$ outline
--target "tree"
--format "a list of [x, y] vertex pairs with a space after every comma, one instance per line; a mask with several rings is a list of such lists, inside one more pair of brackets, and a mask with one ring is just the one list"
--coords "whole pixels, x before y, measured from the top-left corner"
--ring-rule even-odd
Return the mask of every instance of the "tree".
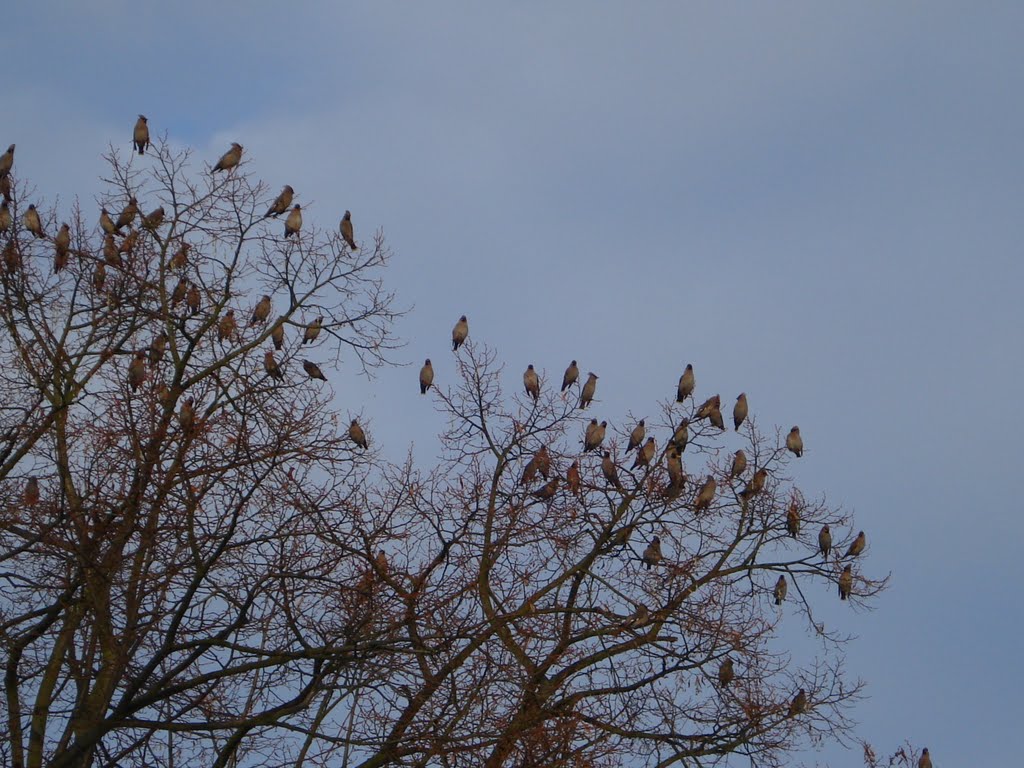
[[[789, 478], [785, 435], [748, 418], [735, 434], [723, 432], [719, 410], [666, 400], [646, 430], [659, 444], [649, 462], [618, 455], [635, 424], [612, 423], [600, 451], [580, 452], [590, 412], [577, 409], [579, 382], [560, 395], [540, 377], [540, 395], [504, 395], [496, 352], [470, 338], [455, 352], [461, 379], [431, 388], [429, 397], [448, 416], [440, 461], [428, 470], [386, 462], [374, 447], [357, 446], [331, 397], [330, 371], [342, 358], [368, 372], [390, 361], [394, 307], [380, 276], [389, 254], [382, 234], [357, 249], [307, 221], [287, 239], [270, 187], [252, 180], [247, 160], [216, 175], [196, 168], [191, 154], [156, 141], [143, 161], [110, 151], [109, 191], [100, 204], [117, 215], [138, 200], [139, 212], [117, 232], [95, 231], [75, 208], [68, 266], [53, 274], [57, 212], [43, 215], [45, 238], [27, 237], [21, 221], [25, 183], [14, 184], [2, 277], [3, 379], [0, 639], [5, 676], [2, 761], [13, 766], [172, 765], [521, 766], [708, 765], [740, 752], [762, 765], [779, 765], [799, 737], [844, 736], [850, 724], [844, 710], [863, 688], [843, 672], [844, 637], [826, 631], [814, 618], [819, 583], [833, 600], [844, 564], [855, 563], [851, 603], [865, 606], [885, 585], [862, 574], [858, 557], [843, 557], [854, 531], [848, 514], [803, 496]], [[791, 659], [779, 641], [780, 625], [802, 619], [818, 635], [821, 649], [813, 659]], [[734, 476], [727, 444], [739, 440], [750, 465]], [[820, 554], [817, 529], [827, 522], [836, 541], [828, 558]], [[608, 484], [601, 466], [604, 449], [617, 459], [618, 485]], [[682, 418], [688, 418], [687, 440], [666, 449]], [[789, 597], [775, 607], [778, 576], [786, 576]], [[323, 385], [300, 359], [327, 369]], [[270, 296], [274, 311], [261, 320], [262, 295]]]

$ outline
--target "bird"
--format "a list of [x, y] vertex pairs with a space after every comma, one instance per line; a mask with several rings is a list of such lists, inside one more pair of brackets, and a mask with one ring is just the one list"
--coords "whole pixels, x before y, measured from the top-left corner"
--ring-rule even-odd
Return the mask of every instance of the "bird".
[[348, 430], [348, 435], [355, 445], [365, 450], [368, 448], [368, 443], [367, 438], [363, 429], [359, 424], [357, 419], [353, 419]]
[[188, 308], [191, 314], [194, 315], [200, 311], [201, 305], [201, 296], [199, 288], [196, 284], [190, 284], [187, 293], [185, 301]]
[[630, 523], [618, 529], [609, 537], [608, 544], [608, 548], [613, 548], [624, 549], [628, 544], [631, 536], [636, 527], [636, 523]]
[[634, 428], [630, 435], [626, 451], [628, 453], [641, 445], [645, 436], [645, 420], [641, 419]]
[[223, 170], [228, 171], [235, 167], [239, 164], [243, 151], [242, 145], [236, 142], [233, 142], [230, 149], [222, 155], [218, 162], [212, 169], [211, 173]]
[[134, 248], [138, 238], [138, 231], [130, 229], [127, 235], [123, 238], [122, 242], [118, 245], [117, 250], [118, 254], [126, 254], [130, 256], [134, 251]]
[[236, 329], [236, 323], [233, 309], [229, 309], [220, 320], [218, 326], [218, 337], [219, 341], [230, 340]]
[[13, 158], [15, 150], [15, 144], [11, 144], [5, 152], [0, 157], [0, 179], [6, 178], [12, 169], [13, 165]]
[[694, 512], [706, 511], [710, 506], [714, 499], [717, 488], [716, 482], [713, 476], [708, 475], [697, 495], [694, 502]]
[[262, 323], [266, 323], [272, 310], [272, 301], [270, 295], [263, 295], [260, 300], [255, 306], [250, 320], [250, 324]]
[[182, 242], [171, 258], [169, 263], [169, 267], [174, 270], [183, 270], [187, 267], [188, 261], [188, 253], [191, 247], [190, 243]]
[[130, 226], [139, 212], [137, 200], [134, 196], [130, 196], [128, 202], [121, 212], [115, 224], [115, 231], [118, 232], [126, 226]]
[[932, 768], [932, 763], [930, 757], [928, 748], [924, 748], [920, 757], [917, 764], [917, 768]]
[[3, 201], [0, 205], [0, 233], [6, 232], [10, 227], [12, 223], [12, 217], [7, 202]]
[[165, 209], [161, 206], [144, 217], [142, 221], [142, 227], [151, 231], [155, 231], [162, 223], [165, 217]]
[[175, 306], [185, 299], [188, 288], [189, 287], [188, 282], [185, 278], [179, 278], [171, 294], [171, 304], [173, 308]]
[[327, 380], [319, 366], [311, 361], [307, 360], [303, 360], [303, 368], [311, 380], [312, 379], [318, 379], [326, 382]]
[[582, 483], [579, 468], [579, 461], [575, 459], [568, 469], [566, 475], [567, 484], [570, 492], [575, 496], [579, 496]]
[[789, 706], [787, 716], [791, 718], [803, 713], [806, 709], [807, 703], [807, 698], [805, 690], [801, 688], [792, 700]]
[[640, 467], [647, 466], [653, 458], [656, 452], [656, 443], [654, 437], [649, 437], [644, 445], [638, 452], [631, 469], [636, 469]]
[[534, 368], [533, 364], [529, 364], [523, 375], [523, 382], [526, 393], [532, 397], [537, 402], [540, 392], [540, 387], [539, 378]]
[[745, 453], [742, 449], [738, 449], [734, 454], [730, 470], [730, 478], [733, 479], [738, 478], [745, 470], [747, 465], [747, 461]]
[[352, 250], [357, 250], [357, 246], [354, 239], [354, 234], [350, 211], [346, 210], [340, 224], [340, 230], [342, 237]]
[[681, 455], [674, 447], [670, 447], [667, 453], [666, 458], [670, 483], [671, 487], [681, 489], [685, 479], [682, 466]]
[[866, 537], [864, 531], [860, 531], [852, 543], [850, 544], [844, 557], [857, 557], [863, 552], [866, 546]]
[[733, 411], [734, 428], [737, 432], [747, 417], [748, 413], [747, 395], [742, 391], [737, 398]]
[[37, 238], [41, 239], [46, 237], [38, 212], [34, 204], [30, 204], [24, 216], [23, 220], [25, 228]]
[[745, 499], [751, 498], [761, 492], [764, 488], [768, 474], [765, 468], [758, 469], [751, 479], [746, 485], [739, 495]]
[[263, 218], [276, 217], [285, 212], [291, 206], [294, 194], [293, 188], [289, 185], [285, 185], [280, 193], [275, 199], [266, 213]]
[[775, 605], [780, 606], [785, 599], [788, 589], [788, 585], [784, 575], [780, 575], [775, 585], [773, 593]]
[[797, 503], [793, 501], [788, 508], [786, 518], [786, 528], [789, 535], [793, 538], [797, 538], [800, 527], [800, 511]]
[[462, 315], [453, 328], [452, 333], [452, 347], [454, 353], [466, 340], [468, 336], [468, 323], [466, 315]]
[[150, 344], [148, 352], [149, 362], [150, 366], [156, 366], [163, 358], [169, 339], [169, 337], [166, 331], [161, 331], [153, 340]]
[[133, 134], [133, 144], [139, 155], [144, 155], [146, 149], [150, 144], [150, 136], [146, 117], [140, 114], [135, 124]]
[[427, 358], [419, 374], [419, 382], [421, 394], [426, 394], [427, 390], [432, 386], [434, 378], [434, 371], [430, 359]]
[[583, 387], [580, 395], [579, 408], [584, 410], [592, 401], [596, 391], [596, 384], [599, 377], [592, 372], [588, 372], [588, 378]]
[[716, 394], [706, 400], [698, 409], [695, 415], [695, 420], [709, 418], [713, 411], [720, 408], [720, 396]]
[[731, 683], [734, 678], [734, 669], [733, 660], [727, 657], [721, 664], [718, 671], [718, 681], [721, 687], [726, 687]]
[[295, 204], [285, 221], [285, 239], [299, 232], [302, 226], [303, 221], [300, 204]]
[[105, 283], [106, 273], [105, 263], [100, 261], [95, 264], [93, 278], [93, 287], [97, 292], [102, 291]]
[[306, 327], [303, 336], [302, 344], [313, 343], [321, 332], [323, 317], [318, 317]]
[[183, 402], [178, 414], [178, 419], [180, 427], [185, 434], [190, 434], [194, 426], [195, 415], [194, 412], [194, 398], [190, 397]]
[[54, 240], [55, 250], [54, 273], [60, 272], [67, 263], [68, 255], [70, 247], [70, 229], [68, 224], [64, 222]]
[[604, 440], [607, 422], [603, 420], [599, 425], [596, 419], [592, 419], [585, 432], [584, 447], [584, 453], [597, 449]]
[[649, 623], [651, 618], [650, 612], [646, 605], [639, 604], [633, 614], [627, 618], [622, 624], [623, 628], [630, 629], [637, 629], [641, 628]]
[[680, 455], [684, 451], [688, 441], [688, 429], [689, 423], [688, 419], [683, 418], [673, 434], [671, 441], [672, 446]]
[[564, 372], [561, 390], [563, 392], [578, 380], [579, 375], [579, 371], [576, 360], [572, 360], [570, 364]]
[[719, 430], [724, 430], [725, 428], [722, 412], [718, 407], [714, 407], [708, 416], [709, 422]]
[[851, 594], [853, 581], [852, 565], [847, 564], [844, 568], [838, 580], [838, 593], [841, 600], [847, 600]]
[[136, 351], [133, 359], [129, 365], [128, 370], [128, 382], [133, 392], [137, 391], [144, 381], [146, 372], [145, 350]]
[[660, 537], [654, 536], [649, 544], [642, 553], [641, 559], [648, 570], [662, 561], [663, 557]]
[[117, 231], [114, 223], [105, 207], [101, 208], [100, 223], [101, 229], [105, 234], [112, 235]]
[[537, 471], [546, 479], [550, 478], [549, 477], [551, 466], [551, 459], [546, 445], [542, 445], [531, 460], [535, 463]]
[[556, 476], [539, 489], [533, 492], [531, 495], [536, 498], [542, 500], [547, 500], [553, 498], [557, 492], [558, 486], [560, 481], [560, 477]]
[[786, 448], [798, 457], [801, 457], [803, 452], [803, 442], [800, 433], [799, 427], [793, 426], [786, 438]]
[[284, 376], [279, 365], [274, 358], [272, 350], [266, 350], [264, 357], [264, 370], [270, 377], [279, 380], [283, 380]]
[[618, 490], [622, 491], [622, 486], [617, 473], [617, 468], [611, 457], [611, 453], [606, 451], [603, 455], [602, 464], [601, 463], [602, 472], [607, 482]]
[[685, 369], [679, 380], [677, 390], [676, 402], [681, 403], [689, 396], [693, 393], [695, 386], [695, 379], [692, 364], [687, 364]]
[[832, 546], [832, 538], [829, 527], [827, 524], [822, 526], [818, 538], [818, 544], [819, 550], [826, 562]]
[[284, 340], [284, 326], [283, 322], [277, 322], [271, 332], [271, 338], [276, 350], [280, 350], [283, 348]]
[[13, 198], [13, 191], [10, 176], [0, 176], [0, 196], [2, 196], [3, 201], [9, 203]]
[[24, 490], [24, 503], [28, 506], [33, 506], [39, 502], [40, 496], [40, 490], [38, 481], [35, 476], [30, 476], [26, 482]]
[[537, 473], [537, 465], [535, 459], [531, 458], [525, 466], [520, 481], [520, 485], [527, 486], [532, 483]]

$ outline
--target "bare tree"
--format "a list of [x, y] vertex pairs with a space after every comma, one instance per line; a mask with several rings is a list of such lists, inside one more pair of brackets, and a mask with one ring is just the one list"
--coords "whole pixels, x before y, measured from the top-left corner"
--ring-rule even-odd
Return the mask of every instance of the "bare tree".
[[[4, 236], [0, 504], [0, 627], [5, 677], [2, 760], [12, 766], [522, 766], [712, 765], [738, 753], [760, 766], [780, 765], [800, 739], [846, 738], [851, 724], [845, 712], [863, 689], [843, 671], [845, 637], [826, 630], [813, 611], [819, 599], [836, 599], [845, 565], [853, 565], [849, 604], [865, 607], [886, 583], [861, 571], [862, 554], [845, 555], [856, 533], [848, 514], [802, 495], [789, 478], [786, 434], [749, 416], [727, 442], [717, 397], [697, 408], [688, 394], [662, 403], [634, 457], [624, 450], [635, 423], [610, 422], [599, 450], [583, 453], [582, 438], [597, 403], [578, 411], [579, 382], [556, 394], [553, 380], [506, 397], [496, 353], [470, 338], [455, 351], [461, 378], [429, 390], [448, 422], [436, 467], [388, 464], [334, 410], [329, 375], [340, 363], [369, 371], [390, 361], [393, 300], [380, 281], [388, 253], [382, 234], [357, 249], [307, 215], [286, 239], [272, 188], [252, 180], [247, 159], [217, 175], [158, 141], [143, 162], [111, 152], [107, 221], [96, 230], [73, 212], [69, 264], [54, 273], [55, 240], [26, 235], [21, 219], [24, 183], [14, 184], [12, 227]], [[780, 640], [780, 627], [795, 621], [812, 630], [817, 652], [797, 659]], [[725, 444], [739, 441], [748, 463], [740, 472]], [[52, 210], [41, 217], [43, 231], [55, 236], [62, 222]], [[818, 543], [823, 524], [834, 538], [826, 555]], [[615, 484], [602, 469], [603, 450], [615, 464]]]

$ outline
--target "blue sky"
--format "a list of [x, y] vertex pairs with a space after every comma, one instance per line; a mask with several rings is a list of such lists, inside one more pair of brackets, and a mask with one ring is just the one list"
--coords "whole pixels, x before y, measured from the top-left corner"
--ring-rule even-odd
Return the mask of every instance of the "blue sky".
[[[4, 10], [5, 79], [0, 144], [18, 142], [17, 167], [49, 201], [92, 203], [108, 142], [128, 145], [136, 113], [212, 161], [236, 140], [272, 188], [293, 184], [310, 214], [330, 226], [351, 208], [358, 237], [382, 226], [396, 255], [387, 280], [412, 312], [399, 326], [404, 366], [367, 381], [341, 369], [335, 377], [340, 406], [367, 414], [373, 438], [398, 460], [413, 441], [418, 462], [431, 463], [442, 418], [413, 395], [421, 359], [432, 356], [440, 383], [455, 374], [446, 346], [453, 321], [467, 313], [473, 337], [499, 349], [513, 389], [530, 361], [555, 385], [569, 359], [601, 374], [601, 409], [613, 424], [671, 394], [685, 362], [694, 362], [702, 392], [746, 393], [763, 423], [800, 424], [809, 453], [794, 470], [801, 486], [855, 512], [871, 543], [871, 569], [893, 573], [892, 586], [871, 614], [830, 608], [827, 618], [861, 637], [849, 650], [849, 668], [868, 681], [871, 699], [858, 707], [859, 734], [886, 750], [905, 738], [930, 747], [936, 766], [1012, 764], [1021, 684], [1020, 548], [1024, 526], [1017, 468], [1024, 417], [1017, 386], [1023, 375], [1024, 133], [1024, 7], [1019, 4], [628, 4], [331, 3], [159, 4], [99, 2], [14, 4]], [[860, 754], [807, 750], [802, 759], [859, 765]]]

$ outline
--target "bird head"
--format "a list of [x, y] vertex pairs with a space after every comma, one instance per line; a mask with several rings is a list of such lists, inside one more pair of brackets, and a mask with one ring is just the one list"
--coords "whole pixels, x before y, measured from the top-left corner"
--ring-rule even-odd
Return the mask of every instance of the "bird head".
[[571, 362], [571, 366], [576, 366], [577, 364], [577, 362], [574, 358]]
[[431, 361], [428, 357], [425, 361], [425, 366], [431, 366]]
[[607, 424], [607, 421], [602, 421], [600, 424], [602, 428], [606, 428]]
[[143, 123], [148, 122], [147, 119], [147, 117], [141, 114], [139, 114], [138, 117]]
[[467, 322], [467, 317], [466, 315], [462, 315], [460, 318], [460, 322]]
[[16, 145], [12, 143], [9, 147], [8, 146], [7, 152], [13, 154], [15, 150]]

